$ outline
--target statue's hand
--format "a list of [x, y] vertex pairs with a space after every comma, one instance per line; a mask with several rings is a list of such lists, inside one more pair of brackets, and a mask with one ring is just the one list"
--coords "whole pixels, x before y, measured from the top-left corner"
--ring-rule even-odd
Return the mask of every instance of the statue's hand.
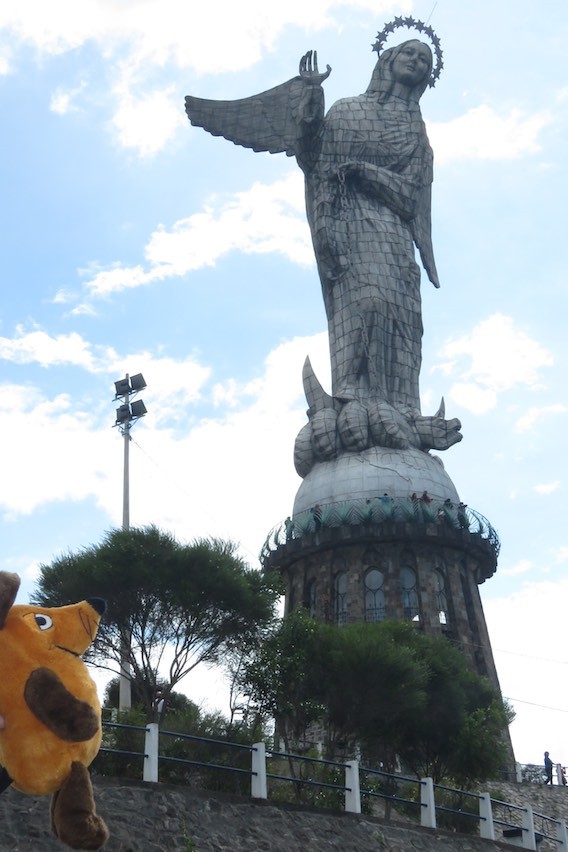
[[310, 85], [320, 85], [330, 74], [332, 69], [328, 64], [326, 67], [326, 72], [322, 74], [318, 71], [317, 55], [317, 51], [310, 51], [302, 56], [299, 66], [299, 75], [304, 81]]
[[344, 175], [349, 174], [353, 174], [360, 173], [366, 164], [355, 161], [345, 161], [339, 166], [336, 171], [337, 176], [343, 173]]

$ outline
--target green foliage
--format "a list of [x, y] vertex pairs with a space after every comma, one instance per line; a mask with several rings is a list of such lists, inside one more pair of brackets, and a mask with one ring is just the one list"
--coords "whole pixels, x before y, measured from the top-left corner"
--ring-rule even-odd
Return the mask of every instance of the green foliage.
[[351, 750], [357, 743], [369, 760], [381, 760], [389, 772], [394, 769], [397, 755], [416, 719], [424, 711], [427, 668], [409, 645], [415, 634], [414, 628], [407, 622], [389, 622], [382, 624], [350, 624], [339, 629], [331, 625], [323, 625], [322, 636], [327, 658], [325, 664], [328, 675], [325, 679], [322, 701], [327, 709], [327, 719], [330, 733], [329, 752], [332, 757], [339, 743]]
[[507, 760], [503, 734], [512, 717], [496, 689], [484, 678], [472, 671], [460, 650], [445, 638], [428, 636], [415, 632], [414, 644], [416, 652], [428, 667], [428, 678], [426, 686], [426, 706], [423, 714], [418, 715], [399, 751], [400, 760], [419, 776], [431, 776], [436, 784], [444, 778], [449, 779], [459, 786], [469, 790], [473, 783], [494, 776]]
[[125, 648], [130, 650], [129, 661], [135, 684], [141, 691], [137, 697], [149, 714], [166, 650], [173, 653], [164, 690], [165, 699], [176, 684], [201, 662], [214, 662], [230, 650], [256, 642], [273, 619], [275, 604], [280, 592], [280, 580], [246, 566], [236, 553], [235, 544], [215, 539], [201, 539], [189, 544], [178, 543], [170, 534], [151, 526], [143, 529], [113, 530], [100, 543], [57, 558], [49, 565], [42, 565], [34, 602], [41, 605], [57, 606], [96, 595], [106, 599], [108, 608], [91, 654], [93, 660], [119, 665]]
[[[185, 706], [169, 709], [166, 725], [160, 728], [159, 755], [159, 780], [163, 783], [181, 784], [214, 791], [250, 794], [251, 743], [263, 739], [265, 731], [245, 724], [232, 724], [220, 714], [203, 714], [192, 701]], [[144, 730], [133, 730], [131, 726], [144, 729], [147, 721], [145, 709], [138, 707], [128, 711], [112, 711], [113, 722], [118, 726], [103, 727], [103, 748], [136, 753], [136, 755], [99, 753], [92, 767], [98, 774], [139, 780], [142, 776], [145, 735]], [[183, 734], [217, 741], [211, 742], [184, 738]], [[224, 744], [225, 742], [247, 746], [241, 750]], [[109, 714], [106, 709], [102, 712], [106, 721]], [[243, 770], [239, 772], [230, 771], [229, 767]], [[179, 697], [174, 692], [173, 703]]]
[[325, 672], [318, 664], [311, 665], [320, 659], [323, 653], [321, 625], [305, 615], [302, 610], [298, 610], [282, 622], [279, 630], [266, 640], [244, 667], [241, 676], [243, 689], [265, 718], [278, 718], [289, 751], [291, 739], [296, 742], [302, 737], [308, 725], [322, 717], [324, 708], [319, 697], [321, 693], [321, 682], [325, 677]]
[[[100, 750], [92, 765], [94, 771], [98, 774], [106, 776], [117, 776], [139, 780], [142, 776], [145, 748], [145, 735], [144, 730], [134, 730], [130, 727], [104, 727], [101, 748], [105, 748], [125, 752], [124, 754], [107, 754]], [[146, 723], [146, 714], [140, 707], [114, 714], [113, 724], [145, 728]], [[107, 714], [102, 713], [105, 720]]]
[[[343, 768], [301, 761], [286, 761], [281, 758], [274, 758], [269, 760], [267, 769], [268, 773], [294, 778], [293, 782], [275, 779], [269, 779], [269, 797], [272, 802], [281, 804], [293, 803], [339, 811], [344, 810], [344, 796], [345, 772]], [[316, 757], [315, 752], [311, 755]]]
[[[219, 741], [212, 743], [186, 739], [182, 737], [163, 734], [160, 738], [160, 754], [169, 760], [160, 761], [160, 781], [169, 783], [189, 785], [215, 791], [250, 794], [250, 779], [251, 753], [249, 749], [240, 749], [224, 745], [223, 741], [249, 746], [260, 733], [244, 725], [232, 725], [220, 714], [200, 714], [196, 719], [193, 714], [173, 713], [167, 720], [167, 731], [199, 737], [208, 738]], [[177, 763], [172, 759], [178, 759], [206, 764], [210, 764], [216, 768], [185, 763]], [[225, 767], [243, 770], [242, 773], [216, 767]]]
[[[436, 789], [436, 818], [437, 826], [462, 834], [479, 834], [479, 801], [477, 797], [468, 795], [461, 790], [450, 788], [449, 783], [454, 779], [448, 779], [448, 786], [444, 789]], [[416, 785], [403, 784], [398, 792], [398, 797], [408, 800], [402, 803], [394, 800], [393, 805], [397, 813], [403, 813], [414, 819], [419, 818], [420, 808], [420, 792]], [[417, 802], [411, 805], [410, 802]]]
[[437, 783], [444, 777], [463, 787], [492, 776], [504, 763], [505, 753], [502, 734], [511, 717], [494, 687], [470, 670], [463, 654], [444, 637], [426, 636], [408, 622], [384, 622], [377, 624], [354, 624], [338, 627], [314, 621], [302, 610], [291, 613], [245, 668], [242, 687], [264, 715], [276, 717], [289, 752], [288, 741], [301, 741], [310, 723], [319, 722], [327, 732], [326, 753], [331, 758], [361, 748], [364, 762], [371, 767], [381, 765], [387, 771], [394, 771], [397, 759], [409, 770], [420, 776], [430, 775]]
[[474, 702], [483, 701], [482, 705], [468, 713], [458, 737], [453, 761], [448, 761], [448, 770], [459, 786], [469, 790], [475, 781], [490, 777], [495, 777], [506, 763], [506, 746], [502, 736], [505, 728], [512, 720], [514, 715], [508, 706], [496, 694], [490, 695], [486, 694], [483, 698], [474, 698]]

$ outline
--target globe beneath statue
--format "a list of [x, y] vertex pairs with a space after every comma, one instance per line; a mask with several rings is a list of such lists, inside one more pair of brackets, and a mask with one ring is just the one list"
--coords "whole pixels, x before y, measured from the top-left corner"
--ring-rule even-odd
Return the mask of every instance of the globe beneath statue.
[[316, 464], [304, 479], [296, 495], [294, 506], [294, 516], [308, 510], [316, 504], [327, 504], [360, 499], [375, 498], [386, 493], [393, 499], [408, 499], [414, 492], [418, 497], [426, 490], [433, 500], [442, 502], [448, 499], [456, 506], [460, 501], [457, 491], [438, 456], [413, 448], [399, 449], [372, 447], [360, 453], [345, 453], [337, 458]]

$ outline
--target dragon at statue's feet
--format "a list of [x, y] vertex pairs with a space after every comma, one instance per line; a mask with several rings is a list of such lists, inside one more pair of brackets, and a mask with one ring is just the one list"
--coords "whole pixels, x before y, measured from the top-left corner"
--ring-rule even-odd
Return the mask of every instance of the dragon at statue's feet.
[[344, 453], [361, 452], [371, 447], [383, 447], [395, 449], [445, 450], [462, 440], [461, 424], [458, 419], [445, 420], [444, 400], [434, 416], [425, 416], [409, 408], [399, 410], [386, 401], [376, 400], [362, 401], [329, 395], [323, 389], [314, 374], [308, 359], [304, 368], [304, 387], [309, 405], [308, 422], [300, 431], [296, 439], [294, 451], [294, 464], [299, 475], [304, 478], [316, 463], [336, 458]]

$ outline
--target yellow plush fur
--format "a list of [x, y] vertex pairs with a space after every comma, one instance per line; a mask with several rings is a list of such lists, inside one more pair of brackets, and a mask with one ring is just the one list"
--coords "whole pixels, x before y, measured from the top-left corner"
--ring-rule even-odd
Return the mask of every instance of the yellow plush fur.
[[[54, 794], [52, 813], [53, 830], [59, 838], [75, 848], [99, 849], [108, 836], [104, 822], [96, 816], [89, 777], [86, 770], [98, 751], [101, 739], [101, 716], [96, 687], [80, 657], [95, 638], [105, 603], [95, 598], [64, 607], [50, 608], [13, 604], [19, 585], [18, 575], [0, 572], [0, 715], [4, 716], [5, 726], [0, 732], [0, 762], [18, 790], [35, 795]], [[82, 814], [77, 821], [77, 807]], [[68, 816], [75, 822], [70, 827]]]

